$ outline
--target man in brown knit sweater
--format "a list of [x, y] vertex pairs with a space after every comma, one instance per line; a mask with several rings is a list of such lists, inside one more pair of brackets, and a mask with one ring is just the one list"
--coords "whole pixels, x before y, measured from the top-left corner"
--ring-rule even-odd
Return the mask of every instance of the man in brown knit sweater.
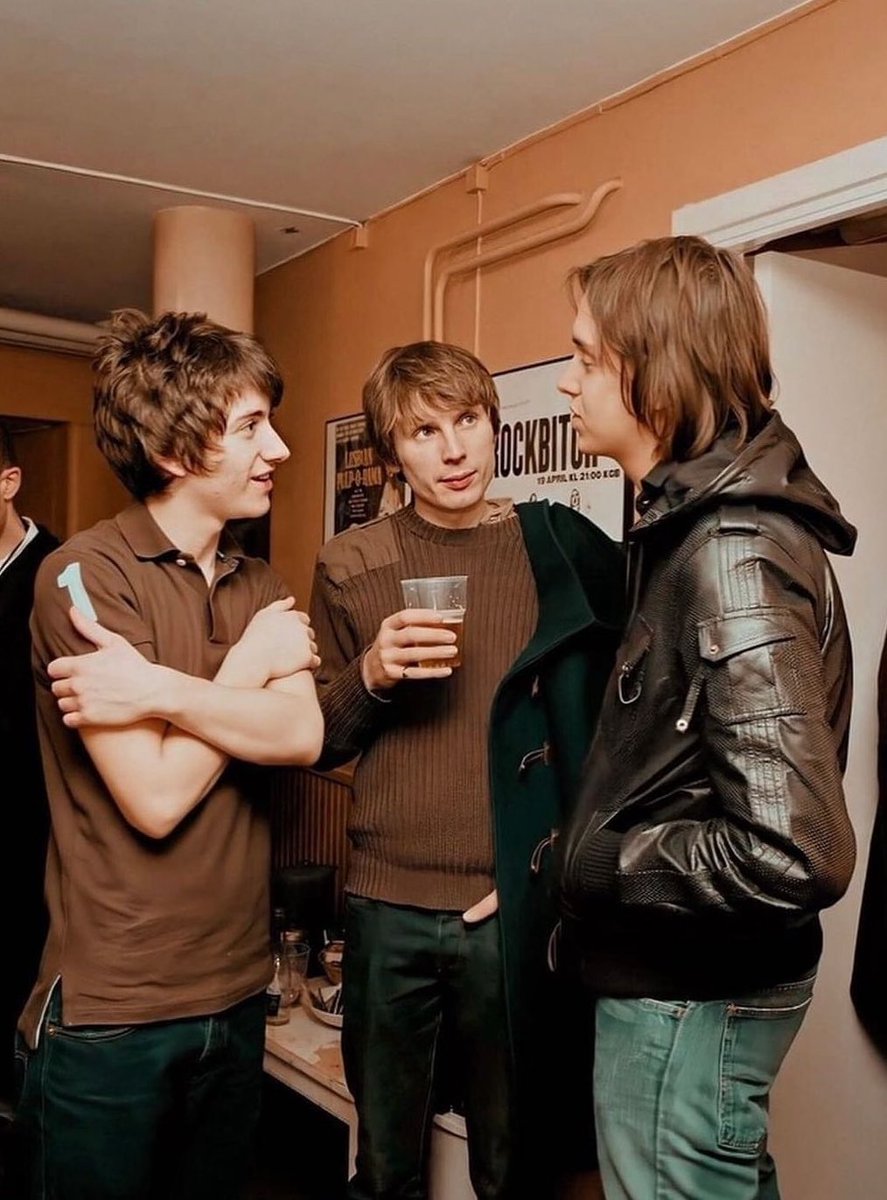
[[[446, 1065], [464, 1101], [472, 1182], [479, 1200], [555, 1195], [557, 1171], [549, 1167], [532, 1182], [527, 1133], [546, 1134], [524, 1102], [529, 1092], [552, 1111], [557, 1098], [543, 1093], [538, 1055], [516, 1053], [545, 1018], [544, 944], [550, 928], [546, 852], [589, 737], [613, 645], [621, 601], [618, 551], [586, 518], [558, 506], [488, 501], [499, 416], [494, 382], [477, 358], [456, 347], [427, 341], [387, 352], [363, 389], [369, 436], [383, 459], [412, 489], [412, 506], [331, 540], [318, 555], [311, 615], [323, 664], [317, 681], [326, 724], [324, 762], [329, 765], [361, 756], [355, 772], [347, 891], [343, 1048], [347, 1078], [360, 1114], [357, 1171], [348, 1191], [352, 1200], [413, 1200], [426, 1196], [427, 1147], [439, 1047], [453, 1048]], [[466, 574], [468, 598], [459, 666], [439, 665], [455, 655], [455, 635], [432, 610], [404, 610], [401, 579]], [[571, 560], [571, 546], [578, 560], [592, 563], [594, 607]]]

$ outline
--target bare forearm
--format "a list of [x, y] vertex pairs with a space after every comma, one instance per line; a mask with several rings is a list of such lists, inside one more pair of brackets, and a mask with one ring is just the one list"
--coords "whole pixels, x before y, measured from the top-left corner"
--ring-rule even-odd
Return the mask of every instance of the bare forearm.
[[210, 744], [230, 757], [263, 765], [308, 764], [317, 760], [322, 736], [322, 723], [310, 672], [304, 671], [290, 678], [295, 682], [291, 688], [282, 687], [283, 681], [272, 681], [264, 687], [233, 686], [218, 682], [182, 675], [172, 678], [166, 691], [161, 716], [172, 725]]
[[89, 727], [80, 731], [86, 748], [102, 778], [127, 821], [147, 836], [158, 838], [166, 837], [190, 811], [207, 795], [222, 773], [229, 759], [222, 752], [158, 721], [144, 721], [124, 729]]
[[[125, 818], [136, 828], [152, 838], [165, 838], [209, 792], [225, 768], [230, 755], [201, 740], [199, 731], [151, 720], [123, 729], [88, 728], [81, 731], [86, 747]], [[239, 697], [252, 697], [264, 725], [262, 741], [254, 734], [230, 728], [231, 757], [246, 758], [248, 749], [254, 762], [310, 764], [317, 758], [322, 744], [323, 724], [310, 671], [270, 682], [264, 692], [236, 692]], [[226, 690], [222, 685], [208, 685], [210, 697]], [[222, 722], [233, 720], [230, 709], [222, 714]]]
[[167, 722], [164, 744], [178, 730], [175, 754], [186, 753], [182, 735], [190, 735], [213, 748], [214, 753], [259, 764], [303, 763], [314, 761], [319, 751], [315, 750], [316, 732], [321, 720], [314, 695], [313, 680], [309, 672], [300, 672], [290, 678], [306, 675], [305, 683], [288, 690], [281, 680], [269, 680], [266, 667], [262, 659], [237, 643], [228, 653], [214, 680], [207, 680], [158, 665], [145, 666], [145, 684], [141, 693], [139, 717]]

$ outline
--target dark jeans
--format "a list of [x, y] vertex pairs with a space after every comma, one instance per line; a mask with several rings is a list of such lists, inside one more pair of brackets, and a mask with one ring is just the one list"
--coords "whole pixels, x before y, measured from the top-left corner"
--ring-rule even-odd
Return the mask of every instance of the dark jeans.
[[66, 1027], [60, 1024], [61, 997], [57, 986], [49, 1004], [36, 1051], [18, 1048], [24, 1078], [15, 1123], [17, 1151], [24, 1176], [20, 1196], [37, 1200], [222, 1200], [241, 1198], [249, 1170], [253, 1135], [259, 1112], [261, 1094], [265, 999], [261, 994], [216, 1015], [131, 1026]]
[[513, 1140], [511, 1136], [510, 1067], [498, 925], [496, 916], [476, 926], [465, 926], [460, 914], [403, 907], [357, 897], [347, 897], [345, 938], [343, 1051], [347, 1082], [355, 1098], [359, 1118], [357, 1171], [349, 1186], [350, 1200], [425, 1200], [428, 1150], [435, 1098], [434, 1081], [441, 1064], [437, 1056], [446, 1054], [464, 1100], [471, 1180], [479, 1200], [503, 1200], [521, 1195], [509, 1177]]

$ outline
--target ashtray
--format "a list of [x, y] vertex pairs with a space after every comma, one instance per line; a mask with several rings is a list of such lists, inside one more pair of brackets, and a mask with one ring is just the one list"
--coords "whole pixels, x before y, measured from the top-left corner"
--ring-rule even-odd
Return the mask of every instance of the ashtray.
[[342, 998], [342, 991], [341, 984], [333, 985], [321, 985], [317, 983], [309, 983], [302, 993], [303, 1002], [309, 1013], [313, 1018], [323, 1023], [341, 1029], [343, 1019], [341, 1010]]

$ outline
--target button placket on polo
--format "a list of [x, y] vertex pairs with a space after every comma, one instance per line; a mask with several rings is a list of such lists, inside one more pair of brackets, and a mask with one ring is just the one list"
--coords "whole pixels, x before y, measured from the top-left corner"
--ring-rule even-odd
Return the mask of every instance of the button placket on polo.
[[239, 560], [219, 555], [217, 571], [212, 583], [208, 588], [207, 601], [208, 631], [210, 641], [223, 644], [230, 645], [234, 640], [224, 613], [219, 611], [217, 605], [217, 592], [220, 584], [237, 570]]

